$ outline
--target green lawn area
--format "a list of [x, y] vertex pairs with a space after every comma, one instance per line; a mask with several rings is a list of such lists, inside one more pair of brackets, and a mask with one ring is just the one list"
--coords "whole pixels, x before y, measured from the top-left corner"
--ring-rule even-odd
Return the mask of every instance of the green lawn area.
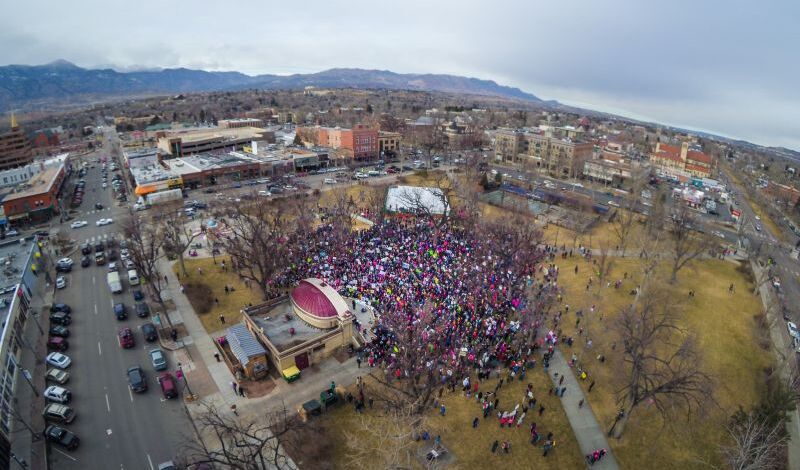
[[[726, 438], [722, 425], [729, 415], [740, 405], [746, 407], [755, 402], [764, 385], [764, 371], [773, 363], [770, 352], [759, 347], [755, 316], [761, 309], [760, 299], [752, 294], [753, 287], [730, 261], [704, 260], [690, 264], [679, 273], [679, 280], [673, 289], [675, 302], [685, 305], [684, 327], [696, 334], [704, 370], [715, 379], [715, 398], [718, 403], [709, 405], [704, 414], [690, 416], [687, 421], [684, 414], [678, 414], [672, 423], [664, 423], [654, 409], [643, 408], [635, 412], [621, 440], [611, 440], [611, 445], [623, 468], [706, 468], [702, 461], [719, 464], [715, 447]], [[591, 350], [586, 350], [584, 341], [577, 341], [572, 348], [597, 384], [588, 397], [602, 427], [609, 428], [619, 407], [614, 398], [626, 368], [621, 358], [622, 343], [612, 347], [618, 340], [611, 323], [618, 312], [632, 301], [629, 291], [636, 287], [639, 276], [638, 259], [616, 260], [608, 280], [622, 279], [624, 271], [629, 273], [629, 278], [620, 289], [602, 287], [598, 297], [596, 283], [587, 293], [586, 286], [591, 264], [576, 258], [560, 261], [561, 272], [559, 282], [567, 291], [564, 302], [570, 305], [570, 312], [563, 321], [565, 335], [576, 334], [574, 311], [583, 309], [586, 315], [579, 325], [585, 327], [593, 342]], [[593, 319], [588, 311], [592, 304], [597, 306]], [[733, 282], [737, 292], [730, 294], [727, 287]], [[602, 365], [596, 358], [601, 353], [607, 357]], [[695, 298], [689, 299], [687, 293], [691, 289], [696, 290]], [[579, 274], [573, 273], [576, 263], [579, 267]]]
[[[552, 383], [538, 364], [528, 375], [525, 382], [516, 381], [504, 385], [498, 392], [500, 410], [512, 409], [523, 399], [528, 381], [534, 384], [535, 397], [546, 409], [542, 416], [538, 416], [538, 411], [528, 413], [520, 428], [500, 428], [498, 419], [493, 414], [483, 420], [480, 406], [474, 397], [467, 399], [458, 387], [455, 394], [445, 393], [442, 399], [448, 410], [443, 418], [436, 409], [430, 411], [425, 425], [432, 436], [441, 435], [443, 444], [455, 457], [454, 463], [446, 468], [466, 470], [499, 466], [516, 469], [545, 467], [563, 469], [582, 468], [583, 458], [558, 398], [547, 394]], [[347, 437], [343, 431], [347, 430], [365, 445], [369, 446], [370, 433], [365, 430], [352, 406], [346, 404], [322, 415], [322, 419], [332, 444], [333, 453], [329, 457], [335, 468], [349, 468]], [[547, 432], [553, 432], [556, 443], [555, 449], [546, 457], [542, 457], [542, 445]], [[508, 440], [511, 444], [511, 452], [505, 455], [499, 448], [495, 454], [490, 453], [493, 440]], [[529, 426], [534, 421], [542, 438], [536, 447], [529, 443]], [[498, 379], [493, 378], [482, 383], [480, 391], [494, 390]], [[480, 425], [475, 429], [471, 428], [472, 419], [480, 417]], [[381, 468], [380, 463], [376, 461], [370, 468]], [[376, 413], [379, 405], [376, 401], [376, 412], [367, 409], [365, 413]], [[418, 461], [415, 468], [424, 468]], [[364, 394], [369, 397], [368, 391]]]
[[[207, 332], [211, 333], [219, 331], [231, 325], [239, 322], [241, 315], [240, 310], [249, 303], [255, 305], [263, 301], [259, 290], [251, 284], [252, 288], [248, 289], [238, 276], [230, 271], [230, 259], [226, 256], [217, 256], [216, 266], [212, 258], [186, 258], [185, 263], [188, 275], [188, 280], [180, 271], [180, 263], [176, 262], [173, 266], [174, 273], [180, 273], [180, 283], [194, 282], [206, 284], [212, 291], [213, 296], [220, 302], [211, 304], [211, 310], [206, 314], [197, 314]], [[234, 292], [226, 294], [224, 290], [225, 285], [234, 287]], [[223, 271], [220, 264], [223, 259], [228, 267], [228, 271]], [[224, 326], [220, 320], [220, 314], [224, 315], [226, 322]], [[202, 274], [198, 273], [198, 268], [202, 269]], [[194, 299], [190, 298], [194, 305]]]

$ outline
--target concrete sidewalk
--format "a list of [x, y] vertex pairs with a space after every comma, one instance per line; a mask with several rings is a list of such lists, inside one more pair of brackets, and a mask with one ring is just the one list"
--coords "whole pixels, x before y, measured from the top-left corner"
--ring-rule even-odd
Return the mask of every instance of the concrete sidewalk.
[[[558, 386], [561, 375], [565, 377], [564, 382], [560, 387], [566, 387], [566, 391], [561, 399], [562, 405], [583, 455], [587, 455], [595, 450], [606, 449], [607, 453], [600, 461], [594, 464], [592, 468], [611, 470], [620, 469], [607, 440], [606, 435], [598, 423], [589, 403], [571, 369], [559, 349], [555, 349], [551, 359], [548, 374], [553, 382], [554, 388]], [[583, 399], [584, 405], [579, 409], [578, 404]], [[558, 372], [558, 378], [554, 375]]]

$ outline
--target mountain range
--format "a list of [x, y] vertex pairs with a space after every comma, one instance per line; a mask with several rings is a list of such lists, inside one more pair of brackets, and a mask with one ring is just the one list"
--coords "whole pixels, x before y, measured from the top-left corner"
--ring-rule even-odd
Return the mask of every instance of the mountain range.
[[36, 103], [94, 100], [133, 96], [247, 89], [299, 89], [309, 86], [324, 88], [343, 88], [417, 90], [479, 95], [536, 102], [542, 101], [535, 96], [519, 89], [500, 85], [493, 81], [452, 75], [432, 74], [402, 74], [389, 71], [346, 68], [337, 68], [311, 74], [277, 75], [260, 75], [252, 76], [237, 72], [213, 72], [183, 68], [156, 70], [120, 72], [110, 69], [84, 69], [63, 59], [44, 65], [9, 65], [0, 67], [0, 112]]

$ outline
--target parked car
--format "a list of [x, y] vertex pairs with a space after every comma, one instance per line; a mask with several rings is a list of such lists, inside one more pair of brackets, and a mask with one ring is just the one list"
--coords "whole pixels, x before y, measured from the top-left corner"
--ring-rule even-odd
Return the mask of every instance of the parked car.
[[67, 326], [71, 323], [71, 316], [64, 312], [53, 312], [49, 314], [49, 319], [52, 324]]
[[80, 221], [75, 221], [70, 224], [70, 227], [73, 229], [81, 228], [87, 226], [88, 224], [88, 222], [84, 220]]
[[106, 258], [107, 256], [108, 261], [116, 261], [118, 257], [117, 256], [117, 252], [114, 250], [109, 250], [107, 253]]
[[797, 326], [794, 322], [788, 321], [787, 324], [787, 328], [789, 333], [791, 337], [796, 338], [800, 338], [800, 330], [798, 330]]
[[125, 305], [122, 303], [116, 303], [113, 308], [115, 316], [116, 316], [117, 320], [125, 320], [127, 317], [127, 311]]
[[65, 338], [57, 336], [48, 337], [47, 346], [48, 350], [59, 351], [66, 351], [69, 347], [69, 343]]
[[47, 364], [51, 365], [59, 369], [65, 369], [71, 367], [71, 359], [64, 354], [57, 352], [51, 352], [46, 356], [46, 360]]
[[101, 210], [103, 209], [103, 205], [100, 203], [96, 203], [94, 207], [95, 207], [96, 210]]
[[81, 259], [81, 266], [85, 268], [91, 265], [91, 258], [88, 256], [83, 256]]
[[69, 372], [60, 369], [50, 368], [46, 375], [46, 380], [54, 382], [60, 384], [64, 384], [68, 382], [70, 376]]
[[56, 263], [56, 271], [59, 272], [71, 272], [73, 263], [72, 264], [71, 259], [69, 263], [62, 261], [64, 260], [58, 260], [60, 261]]
[[81, 251], [83, 255], [86, 255], [91, 254], [92, 250], [92, 247], [88, 242], [81, 245]]
[[147, 389], [147, 384], [145, 375], [143, 371], [140, 366], [136, 366], [128, 369], [127, 376], [131, 390], [134, 392], [139, 393], [145, 392]]
[[95, 261], [96, 265], [100, 266], [105, 264], [106, 262], [106, 258], [104, 253], [102, 252], [99, 252], [95, 253]]
[[169, 372], [165, 372], [158, 377], [158, 381], [162, 391], [164, 398], [169, 399], [178, 397], [177, 387], [174, 379]]
[[63, 404], [68, 404], [71, 400], [71, 392], [65, 388], [58, 386], [50, 386], [45, 389], [44, 394], [44, 398], [48, 401]]
[[51, 304], [50, 310], [51, 314], [53, 312], [63, 312], [67, 314], [71, 314], [71, 307], [68, 305], [64, 303], [57, 303], [52, 305]]
[[63, 276], [58, 276], [56, 279], [56, 287], [57, 289], [61, 289], [65, 288], [67, 284], [66, 282], [66, 278]]
[[104, 243], [102, 241], [98, 241], [94, 246], [95, 252], [102, 252], [104, 251], [105, 247]]
[[141, 325], [141, 329], [145, 339], [148, 342], [153, 342], [158, 339], [158, 335], [156, 327], [152, 323], [148, 322]]
[[46, 405], [43, 411], [43, 416], [46, 421], [51, 421], [68, 424], [74, 421], [76, 415], [74, 410], [70, 406], [55, 403], [51, 403]]
[[99, 219], [96, 223], [97, 226], [103, 226], [108, 225], [113, 223], [113, 219], [109, 218], [102, 218], [104, 219]]
[[49, 331], [49, 335], [53, 336], [62, 337], [69, 337], [70, 332], [68, 328], [64, 326], [59, 325], [55, 325], [50, 327]]
[[135, 301], [139, 301], [144, 299], [144, 295], [142, 291], [138, 289], [133, 291], [133, 298]]
[[54, 425], [48, 425], [43, 434], [47, 440], [68, 450], [75, 450], [79, 445], [80, 439], [73, 433], [64, 428]]
[[165, 355], [161, 349], [153, 349], [148, 352], [153, 366], [156, 371], [166, 370], [167, 366], [167, 361]]
[[135, 305], [135, 309], [137, 316], [143, 318], [148, 316], [150, 312], [149, 306], [144, 302], [137, 302]]
[[134, 336], [132, 330], [128, 327], [122, 327], [118, 332], [118, 341], [120, 346], [125, 349], [132, 348], [135, 346], [135, 341]]
[[110, 262], [108, 265], [108, 272], [118, 272], [119, 270], [118, 264], [115, 262]]

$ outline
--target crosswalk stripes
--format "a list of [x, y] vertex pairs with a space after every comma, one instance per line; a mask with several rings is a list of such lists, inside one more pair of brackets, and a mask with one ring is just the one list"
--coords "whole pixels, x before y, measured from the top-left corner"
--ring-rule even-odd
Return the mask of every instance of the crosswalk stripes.
[[103, 233], [102, 235], [94, 236], [90, 238], [84, 239], [84, 243], [88, 243], [92, 244], [101, 241], [106, 241], [110, 238], [115, 238], [118, 242], [122, 238], [120, 233], [114, 232], [112, 233]]

